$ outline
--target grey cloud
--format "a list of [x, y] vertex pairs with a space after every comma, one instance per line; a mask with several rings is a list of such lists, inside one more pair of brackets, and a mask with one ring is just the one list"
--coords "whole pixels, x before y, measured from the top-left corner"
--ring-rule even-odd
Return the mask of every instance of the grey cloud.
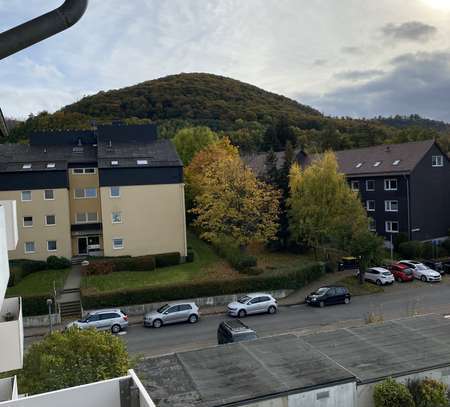
[[417, 21], [411, 21], [400, 24], [396, 24], [390, 23], [385, 25], [381, 30], [386, 37], [398, 40], [418, 41], [430, 39], [437, 31], [436, 27]]
[[384, 74], [384, 71], [376, 69], [373, 69], [369, 70], [357, 70], [345, 71], [339, 72], [334, 75], [335, 78], [339, 80], [346, 80], [357, 81], [361, 80], [370, 79], [374, 77], [379, 76]]
[[391, 60], [390, 69], [381, 76], [360, 84], [342, 86], [322, 95], [310, 94], [297, 95], [297, 99], [303, 103], [307, 103], [330, 115], [349, 115], [357, 117], [373, 117], [379, 115], [412, 114], [417, 113], [423, 116], [450, 122], [450, 60], [450, 52], [436, 52], [405, 53]]
[[341, 51], [346, 54], [355, 55], [360, 55], [364, 53], [364, 52], [363, 48], [355, 46], [345, 46], [341, 48]]
[[313, 65], [316, 66], [325, 66], [328, 62], [328, 60], [324, 59], [316, 59], [315, 61], [314, 59]]

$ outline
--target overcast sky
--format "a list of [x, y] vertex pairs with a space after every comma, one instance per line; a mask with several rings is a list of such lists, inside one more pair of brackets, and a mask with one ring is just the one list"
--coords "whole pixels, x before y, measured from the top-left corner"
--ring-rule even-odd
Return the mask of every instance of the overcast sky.
[[[328, 115], [363, 117], [415, 113], [432, 118], [450, 121], [450, 0], [126, 0], [90, 0], [88, 11], [81, 21], [69, 30], [0, 62], [0, 104], [6, 116], [21, 117], [44, 110], [53, 111], [86, 95], [182, 72], [208, 72], [232, 77], [293, 98], [314, 107]], [[0, 0], [0, 32], [60, 5], [64, 0]]]

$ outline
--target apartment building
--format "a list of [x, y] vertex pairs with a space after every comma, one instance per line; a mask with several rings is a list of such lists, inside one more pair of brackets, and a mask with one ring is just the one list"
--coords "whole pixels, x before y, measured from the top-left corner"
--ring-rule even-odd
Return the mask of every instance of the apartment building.
[[43, 260], [52, 255], [68, 257], [91, 255], [119, 256], [128, 255], [134, 256], [175, 252], [186, 255], [186, 242], [183, 167], [174, 147], [169, 140], [157, 140], [156, 125], [106, 125], [91, 131], [62, 131], [40, 132], [31, 134], [29, 144], [0, 144], [0, 199], [17, 201], [17, 218], [20, 239], [16, 250], [10, 252], [10, 259], [24, 259]]
[[[384, 145], [335, 152], [340, 171], [345, 174], [352, 189], [358, 192], [370, 218], [370, 229], [389, 240], [398, 233], [403, 233], [413, 240], [429, 240], [445, 238], [449, 234], [450, 221], [450, 162], [447, 155], [434, 140]], [[259, 176], [265, 174], [265, 154], [245, 158], [247, 163]], [[296, 159], [300, 165], [307, 166], [320, 156], [315, 154], [309, 155], [302, 151], [296, 151]], [[281, 168], [284, 153], [277, 153], [277, 166]]]

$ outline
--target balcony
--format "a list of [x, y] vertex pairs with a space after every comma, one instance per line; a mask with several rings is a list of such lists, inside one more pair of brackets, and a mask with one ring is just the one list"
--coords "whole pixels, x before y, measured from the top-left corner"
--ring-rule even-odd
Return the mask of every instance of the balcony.
[[23, 358], [23, 330], [22, 315], [21, 298], [6, 298], [3, 302], [0, 312], [0, 372], [5, 372], [22, 368]]
[[6, 401], [13, 400], [18, 398], [17, 387], [17, 380], [15, 376], [13, 377], [2, 379], [0, 379], [0, 403]]
[[142, 384], [131, 369], [126, 376], [118, 378], [65, 389], [57, 391], [21, 398], [13, 397], [8, 401], [0, 401], [0, 407], [39, 407], [43, 406], [48, 407], [77, 407], [81, 406], [86, 407], [155, 407], [155, 406]]

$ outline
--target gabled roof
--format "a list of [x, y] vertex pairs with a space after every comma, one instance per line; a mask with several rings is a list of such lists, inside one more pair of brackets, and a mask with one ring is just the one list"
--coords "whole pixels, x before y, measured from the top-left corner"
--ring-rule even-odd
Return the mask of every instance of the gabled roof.
[[339, 170], [348, 176], [371, 174], [398, 173], [410, 173], [434, 144], [434, 140], [421, 141], [395, 144], [382, 145], [364, 148], [336, 151], [335, 153], [339, 166]]

